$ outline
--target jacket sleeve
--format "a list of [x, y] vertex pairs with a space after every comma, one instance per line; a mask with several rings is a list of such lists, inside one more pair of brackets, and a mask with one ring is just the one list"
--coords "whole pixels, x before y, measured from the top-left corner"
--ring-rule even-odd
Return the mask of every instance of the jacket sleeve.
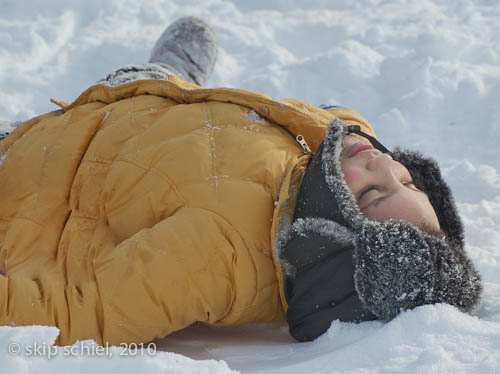
[[232, 229], [224, 220], [214, 213], [202, 209], [190, 208], [181, 208], [172, 216], [158, 223], [152, 228], [143, 230], [121, 243], [108, 253], [96, 257], [96, 266], [95, 271], [102, 308], [102, 340], [111, 344], [118, 344], [122, 342], [145, 342], [183, 328], [197, 321], [213, 323], [221, 319], [230, 309], [233, 298], [232, 271], [234, 248], [231, 241]]

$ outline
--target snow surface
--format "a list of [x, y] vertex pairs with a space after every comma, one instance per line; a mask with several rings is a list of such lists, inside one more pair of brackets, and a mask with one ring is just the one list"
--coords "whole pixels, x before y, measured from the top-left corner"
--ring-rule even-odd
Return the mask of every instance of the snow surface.
[[[0, 327], [0, 373], [118, 372], [122, 373], [229, 373], [231, 369], [251, 373], [500, 373], [500, 125], [500, 4], [495, 0], [392, 0], [256, 0], [250, 1], [204, 0], [52, 0], [46, 3], [23, 0], [1, 0], [0, 5], [0, 133], [10, 127], [5, 121], [22, 120], [57, 108], [49, 102], [49, 97], [71, 102], [86, 88], [120, 65], [146, 62], [156, 39], [170, 22], [181, 16], [192, 15], [203, 18], [215, 28], [219, 39], [219, 58], [209, 87], [223, 86], [240, 88], [266, 93], [277, 99], [289, 97], [317, 104], [335, 104], [354, 108], [372, 123], [380, 139], [388, 146], [401, 145], [416, 148], [438, 159], [453, 190], [466, 227], [467, 250], [483, 276], [485, 286], [483, 304], [475, 316], [465, 315], [446, 305], [427, 306], [403, 313], [389, 323], [369, 322], [356, 325], [334, 322], [328, 333], [311, 343], [295, 343], [288, 335], [287, 326], [263, 324], [226, 328], [197, 325], [155, 342], [160, 349], [181, 354], [161, 352], [125, 358], [116, 353], [110, 358], [88, 354], [77, 357], [65, 356], [62, 350], [53, 357], [28, 357], [25, 350], [36, 342], [50, 344], [57, 337], [57, 329], [47, 327]], [[10, 356], [7, 349], [11, 343], [20, 344], [25, 354]]]

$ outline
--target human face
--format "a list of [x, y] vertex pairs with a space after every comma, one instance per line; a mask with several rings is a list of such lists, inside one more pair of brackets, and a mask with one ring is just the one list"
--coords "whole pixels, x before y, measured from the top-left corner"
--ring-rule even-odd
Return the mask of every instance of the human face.
[[352, 135], [347, 135], [344, 141], [344, 147], [341, 157], [341, 167], [347, 184], [353, 193], [360, 209], [366, 217], [382, 222], [391, 219], [399, 219], [413, 224], [420, 228], [430, 227], [436, 231], [440, 230], [439, 222], [435, 212], [426, 194], [415, 187], [410, 174], [404, 165], [393, 160], [391, 156], [373, 148], [371, 144]]

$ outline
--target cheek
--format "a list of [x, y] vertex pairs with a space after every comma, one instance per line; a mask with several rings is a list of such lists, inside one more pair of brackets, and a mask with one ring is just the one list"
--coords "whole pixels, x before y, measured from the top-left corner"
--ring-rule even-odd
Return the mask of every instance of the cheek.
[[342, 170], [344, 174], [345, 180], [347, 184], [353, 193], [357, 193], [363, 177], [361, 170], [357, 168], [353, 167], [346, 166], [342, 166]]

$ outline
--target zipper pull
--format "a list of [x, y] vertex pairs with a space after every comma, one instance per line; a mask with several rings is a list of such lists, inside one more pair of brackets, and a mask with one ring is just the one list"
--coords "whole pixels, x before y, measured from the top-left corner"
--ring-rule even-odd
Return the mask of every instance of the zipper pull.
[[312, 154], [311, 150], [310, 149], [303, 136], [304, 135], [298, 135], [296, 136], [296, 140], [301, 146], [304, 154]]

